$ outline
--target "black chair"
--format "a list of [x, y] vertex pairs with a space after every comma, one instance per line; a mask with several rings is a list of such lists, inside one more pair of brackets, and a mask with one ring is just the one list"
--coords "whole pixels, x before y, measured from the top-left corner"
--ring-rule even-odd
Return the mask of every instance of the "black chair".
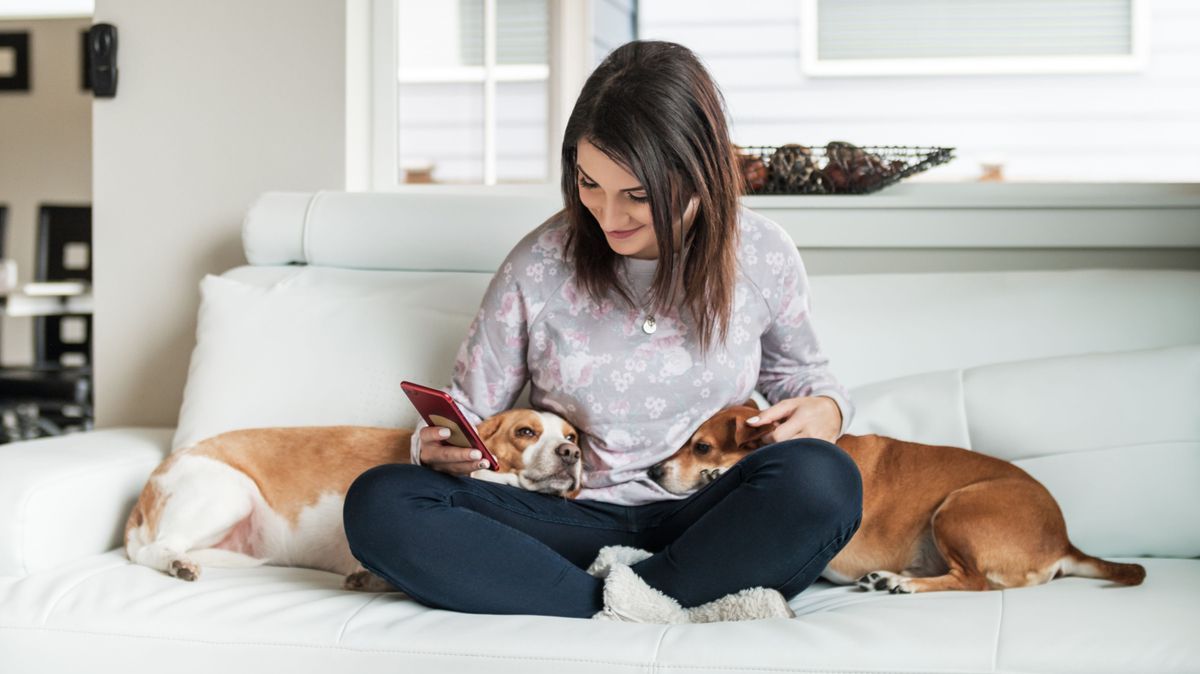
[[[0, 367], [0, 412], [3, 416], [0, 442], [85, 430], [93, 428], [92, 369], [92, 315], [68, 313], [34, 317], [34, 362], [31, 367]], [[60, 206], [44, 205], [39, 208], [37, 250], [34, 276], [36, 281], [81, 281], [90, 285], [92, 276], [91, 211], [90, 206]]]

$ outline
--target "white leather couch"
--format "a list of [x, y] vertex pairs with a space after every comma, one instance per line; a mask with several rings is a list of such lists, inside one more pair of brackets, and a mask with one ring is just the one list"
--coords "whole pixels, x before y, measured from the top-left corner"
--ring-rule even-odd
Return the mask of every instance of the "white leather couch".
[[[1014, 590], [893, 595], [818, 582], [793, 600], [795, 619], [695, 625], [642, 625], [534, 616], [487, 616], [433, 610], [394, 596], [345, 592], [335, 574], [296, 568], [208, 569], [192, 584], [129, 563], [117, 547], [125, 515], [149, 472], [171, 448], [235, 427], [338, 424], [411, 425], [416, 417], [397, 387], [404, 378], [445, 386], [455, 350], [493, 272], [516, 240], [558, 208], [552, 197], [323, 194], [265, 194], [248, 213], [243, 237], [249, 264], [204, 279], [196, 342], [178, 428], [115, 428], [0, 447], [0, 672], [339, 672], [343, 671], [616, 672], [1198, 672], [1200, 661], [1200, 272], [1102, 270], [1004, 273], [889, 274], [812, 277], [814, 319], [837, 374], [850, 386], [859, 410], [852, 432], [879, 432], [918, 441], [953, 444], [1015, 461], [1049, 487], [1062, 506], [1073, 542], [1088, 553], [1145, 565], [1148, 579], [1136, 588], [1076, 577]], [[496, 569], [497, 582], [521, 569]]]

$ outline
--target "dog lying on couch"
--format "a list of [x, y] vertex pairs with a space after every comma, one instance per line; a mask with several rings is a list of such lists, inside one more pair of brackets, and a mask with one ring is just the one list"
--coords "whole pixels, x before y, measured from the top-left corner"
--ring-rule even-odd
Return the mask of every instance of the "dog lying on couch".
[[[990, 590], [1038, 585], [1065, 575], [1106, 579], [1122, 585], [1139, 585], [1145, 578], [1145, 568], [1137, 564], [1114, 563], [1085, 554], [1069, 542], [1063, 514], [1050, 492], [1024, 470], [1006, 461], [956, 447], [924, 445], [877, 435], [858, 436], [845, 434], [835, 443], [852, 457], [862, 474], [864, 499], [862, 524], [844, 548], [831, 560], [821, 576], [837, 584], [855, 584], [862, 589], [906, 593], [946, 590]], [[780, 424], [750, 426], [746, 421], [760, 412], [754, 400], [720, 411], [700, 426], [677, 453], [648, 469], [649, 476], [672, 493], [686, 493], [711, 482], [764, 442], [763, 437]]]
[[[350, 552], [343, 527], [342, 512], [345, 493], [356, 476], [379, 464], [410, 462], [409, 449], [413, 430], [355, 426], [244, 429], [226, 432], [173, 452], [150, 475], [125, 524], [125, 551], [130, 560], [187, 581], [198, 579], [202, 566], [254, 566], [262, 564], [309, 567], [344, 574], [346, 589], [379, 591], [393, 588], [361, 567]], [[487, 418], [476, 431], [501, 464], [497, 471], [476, 471], [473, 476], [573, 499], [581, 487], [582, 464], [576, 429], [554, 413], [515, 408]]]

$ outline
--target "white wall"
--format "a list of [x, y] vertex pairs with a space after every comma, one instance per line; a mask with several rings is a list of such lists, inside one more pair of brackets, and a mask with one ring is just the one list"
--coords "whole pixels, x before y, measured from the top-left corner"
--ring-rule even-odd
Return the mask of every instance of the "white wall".
[[1150, 59], [1144, 72], [1113, 74], [853, 77], [811, 77], [802, 72], [800, 0], [757, 0], [748, 3], [717, 0], [640, 0], [640, 37], [680, 42], [699, 54], [714, 75], [729, 104], [735, 142], [744, 145], [821, 144], [834, 139], [864, 144], [933, 145], [958, 147], [957, 159], [914, 180], [970, 180], [980, 175], [979, 160], [992, 154], [1006, 159], [1006, 176], [1015, 180], [1200, 182], [1200, 3], [1193, 0], [1148, 0]]
[[[0, 92], [0, 203], [9, 205], [6, 255], [17, 261], [20, 284], [33, 280], [38, 204], [85, 205], [91, 203], [91, 92], [81, 89], [81, 32], [91, 25], [89, 20], [76, 18], [21, 21], [0, 21], [0, 31], [28, 31], [30, 35], [31, 90], [27, 92]], [[33, 358], [33, 322], [32, 318], [0, 316], [0, 363], [7, 366], [29, 365]]]
[[95, 373], [98, 428], [129, 424], [173, 426], [177, 418], [195, 331], [200, 278], [244, 263], [240, 239], [241, 217], [256, 195], [266, 190], [343, 189], [345, 180], [345, 0], [171, 0], [96, 0], [95, 21], [115, 24], [119, 32], [119, 85], [117, 97], [94, 102]]

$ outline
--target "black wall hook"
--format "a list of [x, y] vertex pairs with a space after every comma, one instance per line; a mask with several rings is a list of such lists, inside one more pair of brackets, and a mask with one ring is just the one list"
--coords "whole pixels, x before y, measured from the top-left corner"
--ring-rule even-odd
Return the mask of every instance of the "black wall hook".
[[117, 62], [117, 29], [113, 24], [100, 23], [92, 26], [88, 32], [87, 46], [90, 56], [90, 74], [91, 86], [95, 97], [111, 98], [116, 95], [118, 75]]

